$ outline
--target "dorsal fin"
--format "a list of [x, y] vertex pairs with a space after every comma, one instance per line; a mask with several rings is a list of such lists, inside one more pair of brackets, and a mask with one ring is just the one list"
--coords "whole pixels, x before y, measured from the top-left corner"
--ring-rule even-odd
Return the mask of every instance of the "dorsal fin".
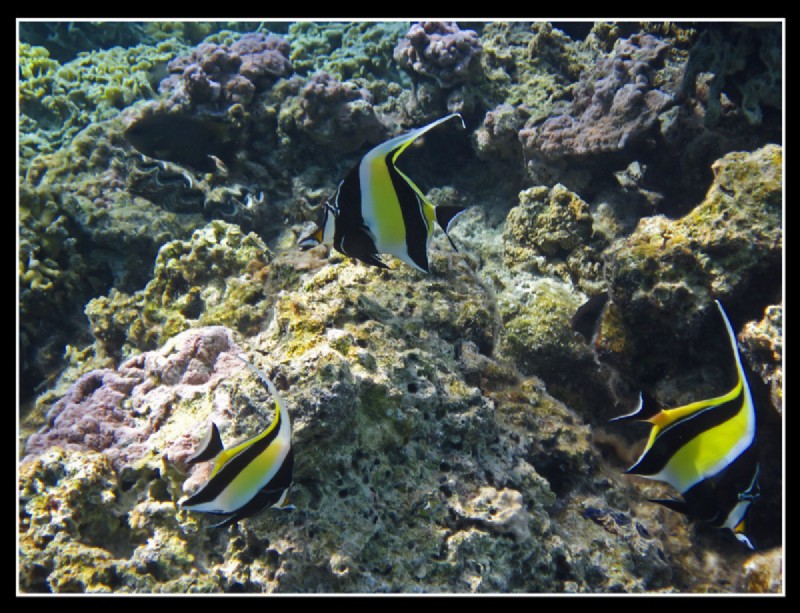
[[415, 129], [391, 139], [371, 150], [370, 154], [380, 155], [385, 156], [391, 154], [391, 158], [386, 163], [394, 165], [400, 154], [411, 144], [425, 133], [438, 125], [456, 117], [461, 121], [462, 127], [466, 128], [462, 116], [458, 113], [453, 113], [432, 122], [422, 127]]
[[251, 363], [241, 355], [235, 355], [240, 360], [253, 372], [258, 376], [267, 387], [276, 402], [276, 410], [282, 417], [289, 430], [291, 430], [291, 423], [289, 415], [282, 398], [274, 384], [266, 375], [263, 371]]
[[640, 392], [639, 401], [636, 408], [630, 413], [613, 418], [609, 421], [645, 421], [658, 414], [662, 410], [653, 397], [646, 392]]

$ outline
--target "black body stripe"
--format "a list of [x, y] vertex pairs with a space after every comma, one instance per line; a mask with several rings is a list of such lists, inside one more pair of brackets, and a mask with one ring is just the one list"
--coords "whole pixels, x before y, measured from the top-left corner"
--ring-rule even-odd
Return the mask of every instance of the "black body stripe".
[[385, 159], [391, 180], [399, 202], [405, 228], [407, 252], [410, 258], [425, 271], [429, 270], [427, 251], [428, 224], [422, 209], [422, 203], [417, 193], [397, 170], [391, 160], [399, 147], [390, 152]]
[[678, 450], [685, 444], [703, 432], [715, 427], [733, 418], [743, 407], [745, 397], [743, 391], [738, 396], [728, 402], [708, 408], [698, 413], [686, 417], [664, 429], [656, 438], [652, 446], [640, 461], [627, 471], [632, 474], [652, 475], [660, 472]]
[[212, 422], [210, 430], [207, 436], [202, 443], [204, 447], [194, 455], [187, 460], [187, 465], [191, 466], [197, 463], [212, 459], [218, 455], [224, 448], [216, 424]]
[[361, 209], [361, 189], [359, 173], [360, 164], [356, 164], [346, 176], [339, 187], [336, 197], [336, 205], [339, 211], [335, 221], [333, 244], [336, 249], [343, 253], [342, 242], [344, 236], [365, 225]]
[[279, 411], [277, 422], [269, 434], [251, 445], [232, 458], [194, 495], [185, 502], [184, 506], [196, 505], [212, 501], [233, 481], [237, 475], [272, 443], [278, 435], [282, 421], [282, 416]]
[[279, 501], [284, 491], [291, 485], [294, 460], [294, 452], [290, 449], [274, 479], [258, 492], [254, 496], [251, 500], [234, 512], [228, 515], [226, 519], [213, 527], [224, 527], [256, 514], [265, 509], [272, 506]]

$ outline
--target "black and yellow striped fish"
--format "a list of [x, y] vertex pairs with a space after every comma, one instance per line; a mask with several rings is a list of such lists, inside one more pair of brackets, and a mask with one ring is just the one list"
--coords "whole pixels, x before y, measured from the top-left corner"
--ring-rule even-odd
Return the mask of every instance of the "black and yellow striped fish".
[[738, 539], [750, 548], [754, 546], [745, 533], [745, 517], [750, 506], [759, 496], [759, 465], [756, 449], [756, 414], [739, 353], [735, 334], [721, 304], [716, 301], [727, 331], [737, 370], [737, 384], [725, 394], [672, 409], [662, 409], [650, 398], [642, 394], [635, 412], [613, 419], [647, 421], [653, 425], [644, 452], [626, 472], [669, 483], [681, 494], [683, 499], [659, 499], [653, 501], [717, 527], [730, 529]]
[[433, 127], [458, 116], [464, 126], [461, 115], [454, 113], [408, 133], [394, 138], [371, 149], [340, 183], [334, 197], [325, 202], [321, 220], [312, 234], [301, 239], [298, 244], [302, 248], [309, 248], [319, 244], [331, 245], [340, 252], [374, 266], [386, 268], [386, 264], [379, 258], [381, 254], [393, 255], [420, 271], [429, 272], [428, 251], [435, 221], [440, 225], [451, 244], [455, 246], [447, 233], [454, 218], [465, 209], [459, 206], [434, 206], [405, 174], [396, 167], [396, 160], [409, 145]]
[[229, 449], [224, 449], [217, 427], [213, 422], [209, 431], [198, 451], [188, 461], [189, 466], [199, 462], [214, 459], [215, 463], [209, 480], [194, 494], [181, 504], [182, 508], [225, 516], [223, 520], [211, 527], [223, 527], [255, 514], [268, 507], [291, 508], [286, 502], [287, 493], [292, 481], [294, 456], [291, 444], [291, 425], [289, 416], [281, 397], [273, 384], [262, 371], [240, 357], [265, 383], [276, 402], [275, 415], [270, 425], [258, 435]]

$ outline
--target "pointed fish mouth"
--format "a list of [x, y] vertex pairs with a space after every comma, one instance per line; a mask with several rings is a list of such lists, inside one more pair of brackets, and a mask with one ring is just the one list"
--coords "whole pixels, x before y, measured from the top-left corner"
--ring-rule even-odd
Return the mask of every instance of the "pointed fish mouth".
[[313, 231], [309, 234], [300, 238], [297, 242], [297, 246], [302, 250], [307, 250], [316, 246], [322, 243], [322, 229], [318, 227]]

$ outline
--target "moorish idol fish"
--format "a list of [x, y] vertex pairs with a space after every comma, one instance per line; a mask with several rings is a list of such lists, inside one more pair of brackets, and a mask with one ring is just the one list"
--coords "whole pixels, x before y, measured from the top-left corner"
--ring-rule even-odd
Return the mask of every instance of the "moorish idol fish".
[[286, 504], [287, 493], [292, 481], [294, 457], [291, 445], [291, 423], [284, 402], [273, 384], [262, 371], [240, 357], [265, 383], [276, 402], [275, 415], [271, 424], [257, 436], [226, 450], [223, 445], [216, 425], [212, 422], [208, 433], [195, 454], [188, 459], [188, 465], [214, 458], [215, 462], [209, 481], [180, 505], [186, 509], [226, 516], [223, 520], [211, 527], [223, 527], [255, 514], [269, 507], [294, 508]]
[[755, 409], [738, 350], [735, 333], [720, 303], [716, 301], [727, 331], [737, 370], [737, 383], [730, 391], [722, 395], [671, 409], [662, 409], [648, 396], [641, 394], [637, 408], [631, 413], [613, 419], [647, 421], [653, 426], [643, 454], [626, 472], [669, 483], [681, 494], [683, 499], [660, 499], [652, 501], [720, 528], [730, 529], [739, 541], [752, 549], [753, 545], [745, 533], [745, 517], [749, 507], [760, 495], [758, 482], [759, 464], [756, 455], [756, 420]]
[[429, 272], [428, 251], [435, 220], [440, 226], [455, 250], [455, 245], [447, 233], [454, 219], [466, 207], [441, 205], [434, 206], [408, 176], [396, 167], [397, 158], [413, 142], [435, 126], [456, 117], [465, 125], [459, 113], [454, 113], [381, 144], [370, 150], [339, 184], [335, 196], [324, 203], [321, 220], [313, 233], [299, 241], [300, 249], [306, 249], [321, 243], [331, 245], [341, 253], [378, 267], [387, 268], [379, 254], [391, 254], [422, 272]]

